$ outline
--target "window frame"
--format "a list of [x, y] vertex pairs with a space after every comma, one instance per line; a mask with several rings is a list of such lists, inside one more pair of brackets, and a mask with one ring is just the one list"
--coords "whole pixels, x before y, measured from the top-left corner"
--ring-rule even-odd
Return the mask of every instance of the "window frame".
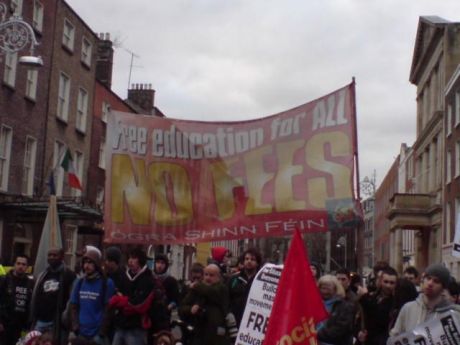
[[17, 67], [18, 55], [17, 51], [13, 53], [8, 53], [4, 55], [4, 69], [3, 82], [7, 85], [13, 88], [15, 87], [16, 81]]
[[38, 70], [36, 69], [31, 68], [27, 70], [26, 79], [26, 86], [25, 95], [28, 99], [32, 100], [36, 100], [38, 85]]
[[32, 23], [32, 27], [36, 30], [41, 33], [43, 29], [44, 15], [44, 7], [43, 3], [37, 0], [34, 0], [34, 6]]
[[[21, 193], [24, 195], [33, 196], [34, 181], [35, 167], [36, 161], [37, 143], [37, 139], [33, 137], [28, 135], [26, 137], [24, 153], [23, 175], [23, 179], [21, 189]], [[32, 143], [31, 150], [30, 148], [29, 159], [27, 153], [28, 153], [29, 143]]]
[[80, 87], [79, 90], [78, 94], [77, 103], [76, 128], [81, 132], [86, 134], [86, 130], [88, 113], [89, 93], [84, 88]]
[[69, 19], [65, 18], [64, 19], [63, 32], [62, 41], [62, 45], [66, 48], [70, 50], [72, 52], [74, 51], [75, 37], [75, 26]]
[[[8, 191], [9, 174], [11, 159], [11, 154], [13, 135], [13, 128], [9, 126], [2, 124], [0, 127], [0, 158], [3, 162], [0, 167], [1, 172], [0, 173], [0, 191]], [[7, 132], [7, 136], [4, 143], [3, 142], [4, 134], [4, 130], [8, 131]], [[2, 147], [3, 143], [5, 146], [5, 152], [2, 151]]]
[[[92, 46], [93, 48], [91, 41], [84, 36], [82, 38], [81, 58], [81, 62], [88, 67], [91, 67], [92, 57]], [[86, 42], [86, 47], [85, 45]]]
[[[78, 178], [83, 185], [83, 177], [84, 159], [84, 153], [78, 150], [75, 150], [73, 162], [74, 164], [75, 173]], [[71, 189], [71, 195], [75, 197], [79, 197], [82, 196], [82, 191], [78, 189], [72, 188]]]
[[[56, 117], [67, 123], [68, 121], [70, 101], [70, 96], [71, 80], [69, 76], [65, 73], [61, 71], [59, 76], [58, 101]], [[63, 80], [66, 80], [65, 85], [61, 84]]]

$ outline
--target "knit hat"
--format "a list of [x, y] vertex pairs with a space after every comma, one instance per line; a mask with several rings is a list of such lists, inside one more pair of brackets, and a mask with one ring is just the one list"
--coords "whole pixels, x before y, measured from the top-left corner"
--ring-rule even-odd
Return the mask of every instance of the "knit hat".
[[42, 335], [42, 333], [38, 331], [34, 330], [32, 331], [31, 331], [24, 336], [22, 343], [24, 345], [31, 345], [34, 340], [35, 340]]
[[101, 260], [102, 256], [100, 250], [97, 248], [93, 246], [89, 245], [88, 244], [85, 248], [83, 256], [83, 258], [87, 258], [94, 262], [97, 267], [100, 267], [101, 265]]
[[444, 266], [441, 264], [433, 264], [426, 268], [425, 273], [426, 276], [432, 276], [438, 278], [443, 287], [445, 288], [448, 286], [450, 278], [450, 273], [448, 269]]
[[112, 247], [108, 247], [105, 252], [105, 257], [107, 261], [112, 261], [118, 263], [116, 264], [120, 264], [121, 260], [122, 254], [121, 250], [118, 247], [114, 246], [110, 246]]
[[223, 262], [226, 254], [228, 251], [228, 249], [224, 247], [214, 247], [212, 248], [211, 249], [211, 253], [212, 259], [218, 262], [219, 264]]

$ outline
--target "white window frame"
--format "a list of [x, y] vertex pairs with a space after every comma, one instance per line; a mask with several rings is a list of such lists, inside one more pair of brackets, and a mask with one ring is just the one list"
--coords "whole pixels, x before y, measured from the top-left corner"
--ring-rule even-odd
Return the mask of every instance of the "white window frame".
[[34, 137], [28, 136], [26, 138], [26, 142], [24, 156], [23, 175], [22, 194], [24, 195], [33, 196], [34, 179], [36, 159], [37, 141]]
[[32, 68], [27, 70], [26, 84], [26, 88], [25, 93], [28, 98], [32, 100], [36, 100], [36, 96], [38, 83], [38, 70]]
[[53, 167], [57, 167], [55, 170], [55, 188], [56, 196], [62, 196], [63, 192], [64, 172], [64, 171], [60, 166], [62, 160], [65, 152], [66, 147], [64, 143], [60, 142], [59, 140], [55, 140], [54, 146], [53, 159]]
[[13, 15], [22, 16], [23, 2], [23, 0], [11, 0], [11, 5], [10, 5], [12, 9], [14, 9]]
[[451, 150], [449, 150], [447, 151], [446, 160], [446, 183], [450, 183], [452, 180], [452, 154]]
[[446, 225], [446, 231], [444, 232], [445, 236], [445, 237], [443, 240], [443, 244], [448, 244], [450, 243], [451, 231], [452, 222], [451, 221], [451, 204], [452, 203], [448, 202], [446, 204], [446, 222], [445, 227]]
[[59, 84], [58, 97], [57, 112], [56, 116], [62, 120], [66, 122], [68, 121], [69, 106], [70, 100], [70, 92], [71, 80], [69, 76], [62, 72], [60, 73]]
[[106, 140], [105, 136], [102, 136], [101, 138], [99, 150], [99, 154], [98, 167], [105, 170], [106, 168], [105, 154], [106, 148]]
[[85, 65], [89, 67], [91, 66], [92, 54], [92, 45], [90, 40], [89, 40], [85, 37], [83, 37], [82, 40], [81, 58], [81, 62], [85, 64]]
[[[84, 158], [83, 153], [80, 151], [76, 150], [74, 156], [74, 163], [75, 173], [81, 183], [83, 184], [83, 180], [82, 175], [83, 177]], [[78, 197], [82, 195], [82, 191], [78, 189], [72, 188], [71, 189], [71, 195], [77, 197]]]
[[75, 27], [72, 23], [71, 21], [66, 18], [65, 17], [64, 22], [63, 29], [62, 44], [70, 50], [73, 51], [74, 49], [75, 31]]
[[455, 145], [455, 177], [458, 177], [460, 174], [460, 143], [458, 140]]
[[447, 136], [451, 135], [452, 131], [452, 105], [450, 104], [449, 103], [447, 109], [446, 126], [446, 136]]
[[84, 133], [86, 132], [87, 117], [88, 111], [88, 99], [89, 95], [87, 91], [83, 88], [79, 88], [77, 104], [77, 108], [76, 127], [79, 130]]
[[454, 104], [455, 110], [455, 126], [458, 126], [460, 123], [460, 90], [457, 90], [455, 94], [455, 106]]
[[40, 1], [36, 0], [34, 2], [33, 19], [32, 24], [33, 28], [39, 32], [42, 32], [43, 28], [44, 8], [43, 4]]
[[0, 169], [0, 190], [7, 191], [8, 189], [9, 172], [11, 159], [11, 152], [13, 133], [13, 129], [10, 127], [5, 125], [1, 125], [0, 130], [0, 162], [1, 160]]
[[105, 123], [107, 123], [107, 120], [108, 114], [110, 111], [111, 106], [109, 102], [103, 101], [102, 103], [102, 107], [101, 120]]
[[16, 86], [15, 85], [16, 77], [17, 66], [18, 54], [17, 52], [13, 53], [9, 53], [5, 54], [4, 59], [4, 74], [3, 79], [4, 83], [12, 87]]

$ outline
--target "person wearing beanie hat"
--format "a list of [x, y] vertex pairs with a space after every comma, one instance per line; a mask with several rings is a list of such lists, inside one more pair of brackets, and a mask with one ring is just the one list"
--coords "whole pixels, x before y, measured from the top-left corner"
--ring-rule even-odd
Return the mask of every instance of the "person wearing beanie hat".
[[118, 292], [125, 294], [127, 293], [129, 283], [126, 275], [126, 268], [121, 264], [122, 258], [122, 253], [120, 249], [115, 246], [110, 246], [105, 251], [104, 270], [107, 276], [114, 282], [117, 293]]
[[70, 302], [71, 311], [70, 316], [70, 329], [73, 334], [69, 335], [69, 339], [77, 335], [100, 343], [102, 338], [106, 336], [108, 323], [104, 321], [107, 316], [106, 312], [109, 299], [115, 294], [115, 289], [113, 281], [109, 278], [106, 278], [103, 274], [100, 267], [102, 255], [99, 249], [89, 245], [85, 247], [82, 259], [83, 271], [84, 275], [77, 280], [72, 291]]
[[[390, 336], [395, 337], [403, 333], [413, 330], [416, 326], [429, 320], [435, 316], [437, 312], [442, 311], [452, 310], [460, 315], [460, 309], [444, 296], [444, 289], [447, 288], [450, 280], [450, 273], [446, 267], [441, 264], [431, 264], [424, 272], [421, 289], [422, 291], [416, 300], [405, 304], [402, 308], [399, 314], [394, 327], [390, 332]], [[391, 343], [392, 338], [389, 339]]]

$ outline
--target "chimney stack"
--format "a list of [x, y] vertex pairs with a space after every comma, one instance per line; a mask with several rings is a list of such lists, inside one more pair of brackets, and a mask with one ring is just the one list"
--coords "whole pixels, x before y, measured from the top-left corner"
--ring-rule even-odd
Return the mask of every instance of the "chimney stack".
[[112, 79], [113, 61], [114, 52], [113, 48], [113, 44], [110, 38], [110, 33], [100, 33], [99, 36], [97, 51], [96, 76], [97, 80], [98, 80], [109, 88], [111, 88]]
[[128, 91], [128, 100], [142, 109], [143, 112], [150, 115], [154, 114], [154, 101], [155, 91], [152, 87], [152, 84], [136, 84], [131, 84], [131, 87]]

